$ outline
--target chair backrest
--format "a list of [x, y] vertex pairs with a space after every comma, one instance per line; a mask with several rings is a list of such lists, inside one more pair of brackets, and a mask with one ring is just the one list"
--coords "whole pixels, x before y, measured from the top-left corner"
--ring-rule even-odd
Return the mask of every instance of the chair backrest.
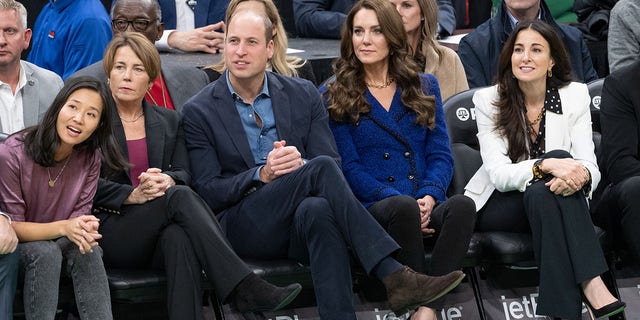
[[445, 121], [447, 125], [449, 137], [451, 144], [460, 143], [465, 144], [477, 150], [479, 149], [479, 144], [477, 138], [477, 129], [475, 113], [475, 108], [472, 101], [473, 96], [476, 90], [481, 88], [474, 88], [456, 94], [448, 98], [443, 105], [445, 116]]
[[452, 180], [448, 190], [448, 195], [460, 194], [464, 193], [464, 187], [482, 164], [477, 137], [477, 127], [475, 119], [475, 108], [472, 101], [473, 95], [478, 88], [474, 88], [459, 93], [452, 96], [445, 101], [443, 105], [448, 132], [451, 145], [452, 155], [454, 159], [454, 167]]
[[591, 112], [592, 126], [593, 131], [597, 132], [601, 132], [600, 121], [600, 109], [602, 88], [604, 82], [604, 78], [600, 78], [593, 81], [587, 84], [589, 92], [591, 99], [590, 108]]

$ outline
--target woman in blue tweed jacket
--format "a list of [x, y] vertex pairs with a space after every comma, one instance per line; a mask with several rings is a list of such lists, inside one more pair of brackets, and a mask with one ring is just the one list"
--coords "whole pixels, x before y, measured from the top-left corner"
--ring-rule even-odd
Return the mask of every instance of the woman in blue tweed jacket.
[[[446, 200], [446, 191], [451, 180], [453, 164], [437, 80], [431, 75], [419, 74], [419, 68], [408, 55], [409, 49], [401, 18], [388, 0], [362, 0], [356, 4], [348, 16], [342, 33], [341, 55], [336, 64], [336, 81], [322, 89], [331, 119], [331, 125], [342, 160], [342, 170], [354, 193], [362, 203], [402, 248], [397, 254], [398, 260], [415, 270], [433, 275], [442, 275], [459, 268], [468, 246], [475, 222], [475, 206], [469, 198], [459, 195]], [[424, 240], [435, 243], [430, 268], [425, 267]], [[417, 312], [426, 315], [420, 319], [436, 319], [433, 309], [422, 308]], [[437, 308], [442, 302], [437, 301], [428, 307]]]

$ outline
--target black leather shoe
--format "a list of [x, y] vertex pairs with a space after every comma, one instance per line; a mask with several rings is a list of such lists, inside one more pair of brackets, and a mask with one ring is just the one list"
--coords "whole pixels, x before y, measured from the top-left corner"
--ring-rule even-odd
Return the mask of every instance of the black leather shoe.
[[613, 302], [598, 309], [594, 309], [583, 294], [583, 300], [589, 312], [591, 319], [598, 319], [607, 318], [621, 312], [625, 309], [626, 305], [623, 301], [617, 300]]
[[443, 276], [434, 277], [415, 272], [410, 268], [405, 266], [400, 270], [395, 272], [381, 280], [386, 288], [389, 305], [392, 311], [397, 315], [404, 314], [439, 298], [453, 289], [460, 283], [465, 276], [463, 272], [459, 271], [455, 271]]
[[285, 287], [280, 287], [273, 285], [252, 273], [241, 281], [232, 293], [232, 304], [239, 312], [244, 313], [268, 311], [275, 311], [283, 308], [293, 301], [302, 289], [301, 285], [297, 283], [291, 284]]

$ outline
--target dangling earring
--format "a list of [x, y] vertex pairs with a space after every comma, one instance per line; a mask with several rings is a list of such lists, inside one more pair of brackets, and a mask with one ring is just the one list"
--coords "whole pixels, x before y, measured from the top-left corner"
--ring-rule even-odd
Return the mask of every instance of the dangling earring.
[[550, 79], [553, 75], [552, 70], [552, 69], [551, 67], [550, 70], [549, 68], [547, 74]]

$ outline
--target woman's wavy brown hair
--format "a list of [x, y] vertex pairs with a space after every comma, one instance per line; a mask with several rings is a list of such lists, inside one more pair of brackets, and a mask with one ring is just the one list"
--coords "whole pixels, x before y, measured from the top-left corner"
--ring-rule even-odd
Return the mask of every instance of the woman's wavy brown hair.
[[524, 30], [533, 30], [540, 34], [549, 44], [550, 53], [554, 63], [552, 70], [552, 77], [547, 77], [546, 88], [561, 88], [572, 82], [572, 68], [565, 47], [554, 28], [545, 22], [538, 20], [520, 22], [513, 31], [505, 43], [499, 59], [499, 65], [497, 78], [498, 94], [498, 99], [494, 104], [499, 110], [495, 129], [502, 135], [506, 137], [508, 142], [508, 155], [513, 162], [528, 158], [529, 153], [527, 139], [527, 130], [524, 115], [526, 111], [524, 94], [521, 89], [518, 81], [515, 77], [512, 70], [511, 59], [518, 34]]
[[395, 79], [398, 86], [402, 87], [401, 98], [402, 103], [417, 114], [416, 123], [433, 129], [435, 114], [435, 98], [431, 96], [426, 96], [423, 92], [419, 73], [420, 69], [411, 56], [406, 34], [401, 17], [392, 4], [387, 0], [359, 0], [351, 9], [342, 28], [342, 34], [340, 47], [341, 55], [335, 62], [334, 69], [336, 76], [335, 82], [328, 84], [326, 94], [329, 104], [328, 111], [333, 121], [357, 123], [361, 114], [369, 113], [371, 108], [365, 97], [366, 86], [364, 78], [364, 69], [362, 64], [356, 57], [352, 43], [353, 31], [353, 22], [355, 14], [361, 10], [366, 9], [373, 10], [376, 14], [383, 34], [387, 41], [389, 48], [389, 78]]

